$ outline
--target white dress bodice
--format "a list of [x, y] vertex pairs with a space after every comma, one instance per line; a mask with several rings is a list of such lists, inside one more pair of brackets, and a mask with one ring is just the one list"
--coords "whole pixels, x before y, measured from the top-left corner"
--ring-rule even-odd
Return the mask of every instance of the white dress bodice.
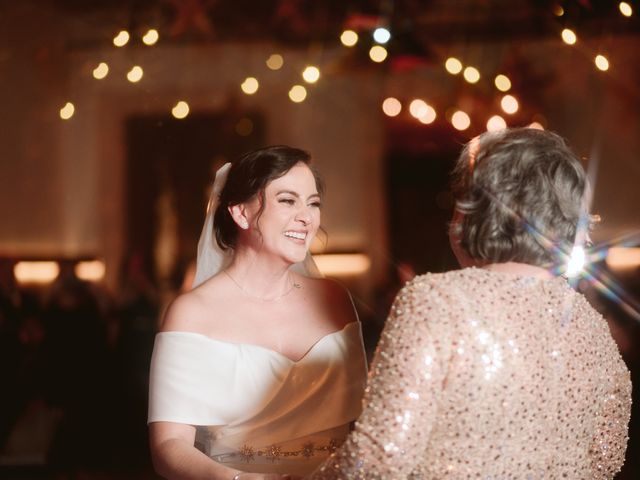
[[328, 334], [315, 343], [300, 360], [294, 361], [280, 353], [258, 345], [226, 342], [189, 332], [163, 332], [156, 336], [150, 371], [149, 423], [161, 421], [189, 424], [197, 427], [196, 445], [214, 460], [245, 471], [302, 474], [310, 472], [332, 452], [345, 438], [351, 422], [359, 416], [366, 377], [366, 366], [359, 322], [352, 322], [339, 331]]

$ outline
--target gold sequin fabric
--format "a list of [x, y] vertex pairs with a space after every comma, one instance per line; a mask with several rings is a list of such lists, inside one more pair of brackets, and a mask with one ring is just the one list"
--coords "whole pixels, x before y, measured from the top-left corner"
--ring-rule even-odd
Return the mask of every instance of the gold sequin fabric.
[[404, 287], [397, 296], [378, 345], [363, 402], [364, 410], [348, 440], [309, 478], [318, 479], [529, 479], [610, 479], [623, 465], [631, 403], [630, 375], [611, 336], [606, 321], [561, 278], [545, 280], [472, 268], [440, 274], [418, 276]]

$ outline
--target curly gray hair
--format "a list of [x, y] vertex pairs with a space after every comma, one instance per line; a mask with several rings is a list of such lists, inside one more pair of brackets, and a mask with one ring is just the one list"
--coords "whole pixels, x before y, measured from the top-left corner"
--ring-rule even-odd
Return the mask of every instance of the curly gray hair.
[[543, 266], [562, 262], [559, 252], [567, 253], [574, 244], [579, 224], [590, 221], [586, 210], [587, 178], [579, 159], [560, 136], [551, 132], [529, 128], [517, 128], [485, 133], [466, 144], [453, 171], [452, 187], [456, 202], [456, 209], [463, 215], [461, 221], [450, 225], [464, 250], [472, 259], [493, 263], [513, 261]]

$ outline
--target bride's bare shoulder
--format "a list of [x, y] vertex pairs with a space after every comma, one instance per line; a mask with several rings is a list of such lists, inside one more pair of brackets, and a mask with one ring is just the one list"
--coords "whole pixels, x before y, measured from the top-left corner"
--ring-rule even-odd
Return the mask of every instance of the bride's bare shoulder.
[[200, 333], [211, 328], [211, 323], [217, 316], [215, 311], [221, 307], [223, 294], [219, 290], [217, 278], [213, 278], [198, 287], [185, 293], [181, 294], [172, 301], [168, 307], [164, 315], [161, 327], [161, 331], [183, 331]]

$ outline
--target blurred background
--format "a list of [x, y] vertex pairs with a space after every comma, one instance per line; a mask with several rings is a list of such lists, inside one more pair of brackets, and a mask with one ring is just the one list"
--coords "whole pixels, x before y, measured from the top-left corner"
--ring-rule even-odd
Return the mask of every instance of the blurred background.
[[[189, 282], [211, 181], [217, 167], [251, 149], [269, 144], [289, 144], [310, 151], [328, 186], [323, 209], [324, 230], [312, 249], [322, 271], [350, 287], [362, 320], [368, 352], [373, 350], [393, 296], [405, 281], [418, 273], [456, 268], [445, 234], [453, 205], [447, 183], [450, 169], [462, 145], [483, 130], [517, 126], [551, 129], [565, 137], [583, 158], [594, 186], [592, 211], [601, 217], [583, 274], [574, 282], [604, 315], [632, 373], [638, 405], [640, 261], [640, 3], [597, 0], [397, 0], [323, 1], [305, 0], [0, 0], [0, 478], [73, 479], [156, 478], [151, 469], [146, 436], [147, 367], [162, 310]], [[634, 410], [623, 479], [640, 478], [640, 435]]]

